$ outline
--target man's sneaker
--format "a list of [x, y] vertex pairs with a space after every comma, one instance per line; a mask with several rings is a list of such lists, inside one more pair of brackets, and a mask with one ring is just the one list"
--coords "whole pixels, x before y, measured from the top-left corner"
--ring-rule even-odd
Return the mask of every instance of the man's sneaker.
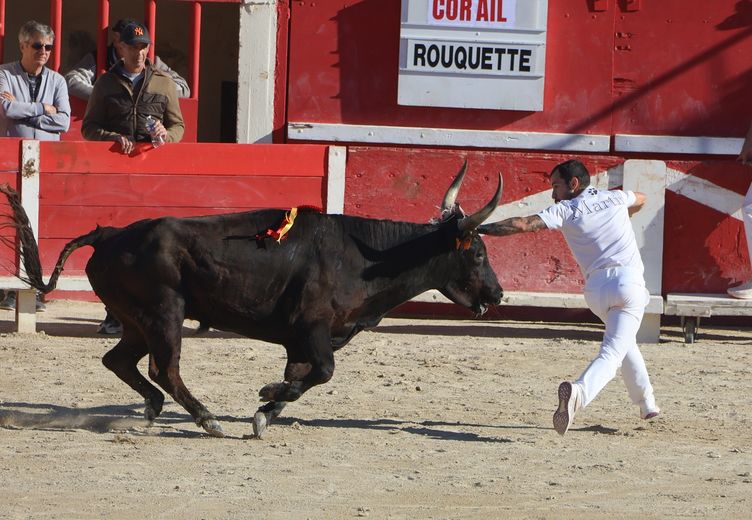
[[16, 306], [16, 291], [5, 291], [5, 296], [0, 302], [0, 309], [9, 310], [15, 310]]
[[735, 298], [742, 299], [752, 299], [752, 280], [751, 280], [736, 286], [728, 288], [727, 293], [731, 296]]
[[45, 312], [46, 310], [46, 305], [43, 300], [42, 295], [42, 293], [38, 292], [36, 294], [36, 312]]
[[[5, 296], [0, 303], [0, 309], [11, 310], [15, 310], [17, 301], [16, 298], [16, 291], [6, 291]], [[42, 299], [42, 294], [38, 292], [36, 294], [36, 312], [46, 312], [46, 306]]]
[[661, 412], [660, 408], [659, 408], [654, 404], [648, 407], [641, 404], [641, 415], [642, 419], [646, 420], [650, 420], [655, 418], [659, 416]]
[[105, 319], [100, 324], [98, 328], [97, 333], [101, 334], [110, 335], [116, 335], [122, 333], [122, 324], [108, 312]]
[[560, 435], [564, 435], [572, 425], [575, 415], [582, 406], [583, 398], [583, 394], [581, 386], [575, 383], [567, 382], [562, 382], [558, 388], [558, 395], [559, 403], [558, 408], [553, 416], [553, 424], [554, 428]]

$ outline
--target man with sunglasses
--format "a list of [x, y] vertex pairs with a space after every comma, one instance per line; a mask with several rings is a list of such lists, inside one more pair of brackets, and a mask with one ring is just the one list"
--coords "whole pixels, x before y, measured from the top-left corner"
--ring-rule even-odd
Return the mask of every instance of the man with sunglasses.
[[49, 26], [32, 20], [23, 24], [19, 32], [19, 40], [21, 55], [21, 60], [0, 65], [0, 137], [20, 137], [41, 140], [60, 140], [61, 133], [68, 130], [70, 122], [70, 107], [66, 83], [62, 75], [46, 67], [54, 45], [54, 33]]
[[[21, 60], [0, 65], [0, 137], [18, 137], [39, 140], [58, 141], [62, 133], [68, 130], [70, 122], [70, 107], [67, 86], [62, 75], [45, 67], [53, 49], [55, 35], [52, 29], [47, 25], [31, 20], [22, 25], [19, 32]], [[10, 310], [16, 308], [16, 291], [6, 291], [0, 301], [0, 308]], [[45, 305], [37, 292], [37, 311], [45, 311]]]

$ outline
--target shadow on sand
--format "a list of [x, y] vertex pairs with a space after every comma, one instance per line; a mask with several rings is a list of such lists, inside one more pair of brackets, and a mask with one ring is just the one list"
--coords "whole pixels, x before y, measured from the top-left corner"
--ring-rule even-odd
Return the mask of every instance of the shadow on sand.
[[[44, 403], [2, 402], [0, 406], [0, 427], [12, 429], [29, 429], [66, 431], [75, 430], [85, 430], [98, 433], [126, 430], [135, 435], [155, 435], [167, 437], [195, 438], [208, 436], [200, 427], [190, 430], [183, 426], [193, 421], [190, 415], [166, 411], [162, 413], [151, 426], [143, 417], [141, 404], [99, 406], [86, 408], [73, 408]], [[284, 416], [276, 419], [272, 425], [291, 427], [296, 424], [309, 427], [369, 430], [394, 432], [398, 431], [439, 440], [492, 443], [509, 443], [515, 440], [501, 436], [490, 436], [463, 430], [474, 429], [494, 429], [511, 432], [530, 429], [547, 430], [552, 428], [527, 425], [489, 425], [427, 420], [413, 421], [380, 418], [372, 419], [302, 419], [291, 416]], [[249, 434], [252, 419], [248, 417], [219, 416], [220, 423], [247, 423]], [[149, 432], [142, 431], [149, 426]]]

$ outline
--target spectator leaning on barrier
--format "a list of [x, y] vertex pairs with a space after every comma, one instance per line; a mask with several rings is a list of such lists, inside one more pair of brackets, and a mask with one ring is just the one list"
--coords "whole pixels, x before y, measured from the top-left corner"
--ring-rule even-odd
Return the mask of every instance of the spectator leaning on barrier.
[[555, 431], [563, 435], [570, 427], [576, 413], [589, 404], [609, 381], [614, 378], [619, 366], [631, 400], [640, 407], [642, 419], [651, 419], [659, 415], [660, 411], [656, 404], [645, 363], [637, 344], [636, 337], [649, 297], [643, 277], [643, 265], [629, 217], [643, 206], [646, 199], [643, 193], [627, 191], [602, 191], [590, 186], [590, 175], [582, 162], [571, 160], [555, 166], [551, 173], [552, 194], [555, 204], [532, 216], [511, 218], [498, 222], [479, 226], [478, 232], [498, 236], [549, 229], [561, 230], [585, 278], [585, 298], [589, 307], [605, 324], [605, 332], [598, 356], [589, 365], [576, 382], [561, 382], [558, 391], [559, 405], [553, 417]]
[[[121, 59], [96, 81], [88, 103], [82, 127], [84, 138], [91, 140], [113, 140], [119, 143], [123, 153], [129, 154], [134, 149], [134, 142], [150, 142], [152, 137], [146, 126], [149, 115], [157, 122], [153, 133], [167, 142], [179, 142], [183, 135], [184, 124], [177, 97], [174, 81], [165, 73], [152, 67], [147, 57], [151, 41], [147, 30], [141, 23], [131, 23], [123, 28], [116, 46]], [[105, 320], [100, 324], [98, 332], [108, 334], [119, 334], [123, 328], [108, 310]]]
[[[90, 98], [96, 76], [96, 55], [88, 52], [65, 76], [70, 95], [85, 100]], [[106, 66], [108, 70], [122, 57], [118, 49], [118, 44], [122, 30], [127, 26], [138, 22], [131, 19], [120, 19], [111, 27], [113, 42], [106, 48]], [[186, 80], [164, 63], [159, 56], [155, 56], [153, 68], [170, 76], [175, 83], [178, 96], [184, 98], [190, 97], [190, 90]]]
[[[746, 194], [742, 208], [743, 219], [748, 251], [750, 262], [752, 262], [752, 183]], [[737, 160], [746, 165], [752, 165], [752, 126], [750, 126], [746, 136], [741, 150]], [[741, 299], [752, 299], [752, 279], [741, 284], [727, 289], [727, 293], [731, 296]]]
[[149, 115], [156, 120], [156, 127], [153, 133], [163, 138], [165, 142], [180, 142], [184, 132], [184, 123], [178, 100], [174, 81], [165, 73], [154, 68], [147, 57], [151, 41], [147, 30], [141, 23], [131, 23], [121, 30], [120, 40], [116, 44], [121, 59], [96, 81], [86, 109], [82, 127], [83, 137], [88, 140], [115, 141], [120, 144], [122, 152], [128, 154], [133, 150], [134, 142], [150, 142], [152, 135], [147, 129], [147, 119]]
[[[47, 25], [31, 20], [22, 25], [19, 32], [20, 60], [0, 65], [0, 137], [19, 137], [39, 140], [58, 141], [62, 132], [68, 131], [70, 121], [70, 107], [66, 83], [62, 76], [46, 67], [54, 45], [55, 36], [53, 30]], [[0, 301], [0, 309], [16, 309], [16, 291], [6, 291]], [[37, 292], [37, 311], [43, 311], [45, 307], [40, 294]]]

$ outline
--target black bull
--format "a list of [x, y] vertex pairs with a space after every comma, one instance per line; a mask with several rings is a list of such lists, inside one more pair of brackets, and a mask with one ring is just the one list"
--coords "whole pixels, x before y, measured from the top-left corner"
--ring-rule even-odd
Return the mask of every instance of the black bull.
[[199, 320], [203, 325], [282, 345], [288, 354], [283, 381], [267, 384], [258, 392], [265, 404], [255, 413], [253, 427], [258, 436], [289, 401], [294, 401], [313, 386], [327, 382], [334, 372], [334, 353], [360, 331], [376, 326], [389, 310], [426, 290], [437, 289], [454, 302], [480, 314], [501, 300], [502, 290], [488, 261], [485, 246], [475, 230], [494, 210], [502, 193], [501, 176], [494, 198], [476, 214], [465, 217], [454, 202], [466, 169], [465, 164], [446, 194], [442, 206], [442, 217], [437, 223], [420, 224], [325, 214], [302, 209], [282, 241], [266, 240], [260, 236], [267, 230], [277, 230], [287, 214], [278, 209], [190, 218], [163, 218], [140, 220], [123, 228], [101, 227], [66, 244], [47, 285], [43, 281], [39, 253], [28, 219], [16, 193], [6, 185], [0, 187], [10, 202], [21, 245], [22, 257], [29, 284], [44, 294], [54, 289], [67, 257], [79, 247], [90, 245], [95, 249], [85, 269], [94, 292], [123, 324], [123, 337], [103, 358], [103, 364], [145, 399], [145, 417], [151, 423], [161, 412], [165, 396], [138, 371], [137, 362], [149, 353], [148, 375], [213, 436], [224, 435], [214, 415], [186, 389], [179, 372], [183, 319]]

